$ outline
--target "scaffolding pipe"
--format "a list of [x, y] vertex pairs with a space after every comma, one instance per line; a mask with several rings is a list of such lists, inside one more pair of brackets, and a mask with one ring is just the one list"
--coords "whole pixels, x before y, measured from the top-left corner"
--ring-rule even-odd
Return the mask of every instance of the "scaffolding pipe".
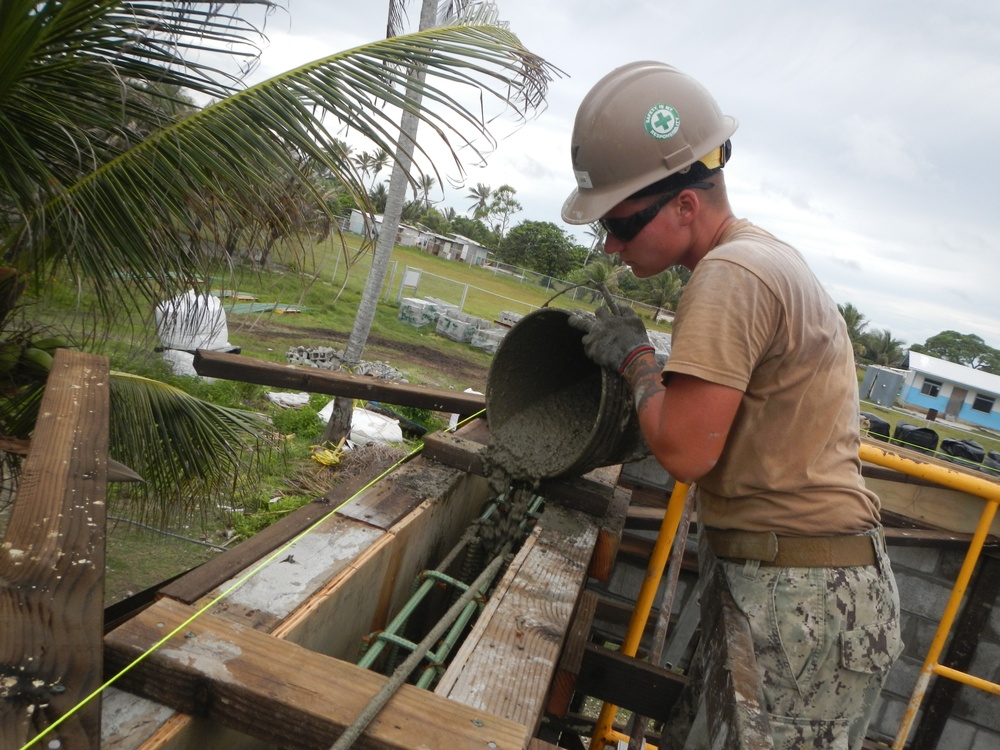
[[[632, 657], [636, 655], [679, 524], [685, 504], [689, 484], [675, 482], [668, 504], [648, 565], [626, 636], [620, 650], [621, 655]], [[608, 741], [629, 738], [612, 729], [618, 706], [605, 702], [602, 706], [590, 746], [594, 750], [602, 750]]]
[[1000, 503], [1000, 484], [932, 463], [899, 455], [881, 447], [863, 442], [859, 452], [861, 460], [892, 469], [979, 497], [987, 501], [981, 515], [963, 563], [900, 725], [893, 746], [893, 750], [902, 750], [915, 720], [932, 675], [936, 674], [999, 695], [1000, 686], [939, 664], [938, 660], [948, 638]]

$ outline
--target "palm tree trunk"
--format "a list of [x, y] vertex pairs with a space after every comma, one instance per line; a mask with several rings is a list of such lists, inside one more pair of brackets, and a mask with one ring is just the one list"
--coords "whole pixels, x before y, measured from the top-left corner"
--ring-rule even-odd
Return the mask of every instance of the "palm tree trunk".
[[[345, 348], [344, 363], [349, 366], [357, 364], [360, 360], [374, 320], [377, 305], [393, 249], [404, 204], [419, 120], [415, 113], [406, 109], [401, 116], [399, 147], [396, 152], [389, 183], [388, 196], [372, 262], [371, 270], [367, 278], [355, 321]], [[337, 398], [330, 418], [321, 440], [335, 443], [350, 432], [352, 399]], [[438, 0], [422, 0], [419, 29], [423, 30], [433, 27], [437, 21]], [[411, 88], [407, 93], [419, 104], [422, 96]], [[422, 69], [416, 71], [416, 77], [422, 82], [427, 72]]]

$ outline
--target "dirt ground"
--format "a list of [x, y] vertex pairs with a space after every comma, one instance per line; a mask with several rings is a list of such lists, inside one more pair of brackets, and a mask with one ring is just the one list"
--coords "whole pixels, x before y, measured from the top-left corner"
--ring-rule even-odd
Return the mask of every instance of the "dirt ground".
[[[489, 366], [475, 361], [475, 356], [470, 350], [470, 359], [442, 351], [436, 347], [415, 343], [394, 341], [372, 333], [365, 348], [364, 359], [384, 361], [407, 376], [411, 382], [440, 387], [451, 387], [463, 390], [468, 387], [484, 393]], [[284, 351], [293, 346], [329, 346], [340, 349], [347, 344], [347, 334], [325, 329], [282, 326], [271, 322], [261, 322], [254, 327], [253, 336], [261, 343], [278, 351]]]

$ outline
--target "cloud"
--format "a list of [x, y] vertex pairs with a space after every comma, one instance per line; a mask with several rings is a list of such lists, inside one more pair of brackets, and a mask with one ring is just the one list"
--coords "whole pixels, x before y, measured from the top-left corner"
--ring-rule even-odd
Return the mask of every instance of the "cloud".
[[912, 145], [906, 143], [902, 135], [904, 129], [895, 124], [887, 117], [867, 117], [853, 113], [842, 121], [842, 136], [846, 150], [844, 157], [848, 165], [863, 175], [876, 179], [891, 179], [902, 181], [918, 179], [929, 167], [917, 154], [917, 149]]

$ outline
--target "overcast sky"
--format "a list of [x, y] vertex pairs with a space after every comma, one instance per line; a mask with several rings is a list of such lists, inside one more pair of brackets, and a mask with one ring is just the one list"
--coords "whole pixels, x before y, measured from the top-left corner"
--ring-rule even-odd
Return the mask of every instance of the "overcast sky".
[[[594, 0], [499, 0], [500, 13], [527, 48], [566, 73], [550, 85], [547, 109], [500, 143], [485, 167], [469, 167], [465, 188], [446, 187], [440, 203], [465, 213], [470, 186], [512, 184], [524, 209], [512, 221], [552, 221], [589, 245], [580, 228], [562, 224], [559, 207], [574, 186], [568, 145], [576, 109], [590, 87], [611, 68], [644, 58], [669, 63], [699, 79], [740, 126], [733, 138], [733, 159], [725, 169], [733, 211], [798, 247], [837, 303], [852, 302], [876, 328], [886, 328], [909, 345], [947, 329], [976, 334], [1000, 349], [1000, 210], [996, 180], [1000, 165], [1000, 4], [994, 0], [839, 0], [717, 0], [614, 3]], [[265, 28], [269, 40], [255, 81], [312, 60], [384, 37], [387, 5], [379, 1], [288, 0], [288, 12], [273, 15]], [[420, 3], [410, 2], [409, 19], [416, 27]]]

